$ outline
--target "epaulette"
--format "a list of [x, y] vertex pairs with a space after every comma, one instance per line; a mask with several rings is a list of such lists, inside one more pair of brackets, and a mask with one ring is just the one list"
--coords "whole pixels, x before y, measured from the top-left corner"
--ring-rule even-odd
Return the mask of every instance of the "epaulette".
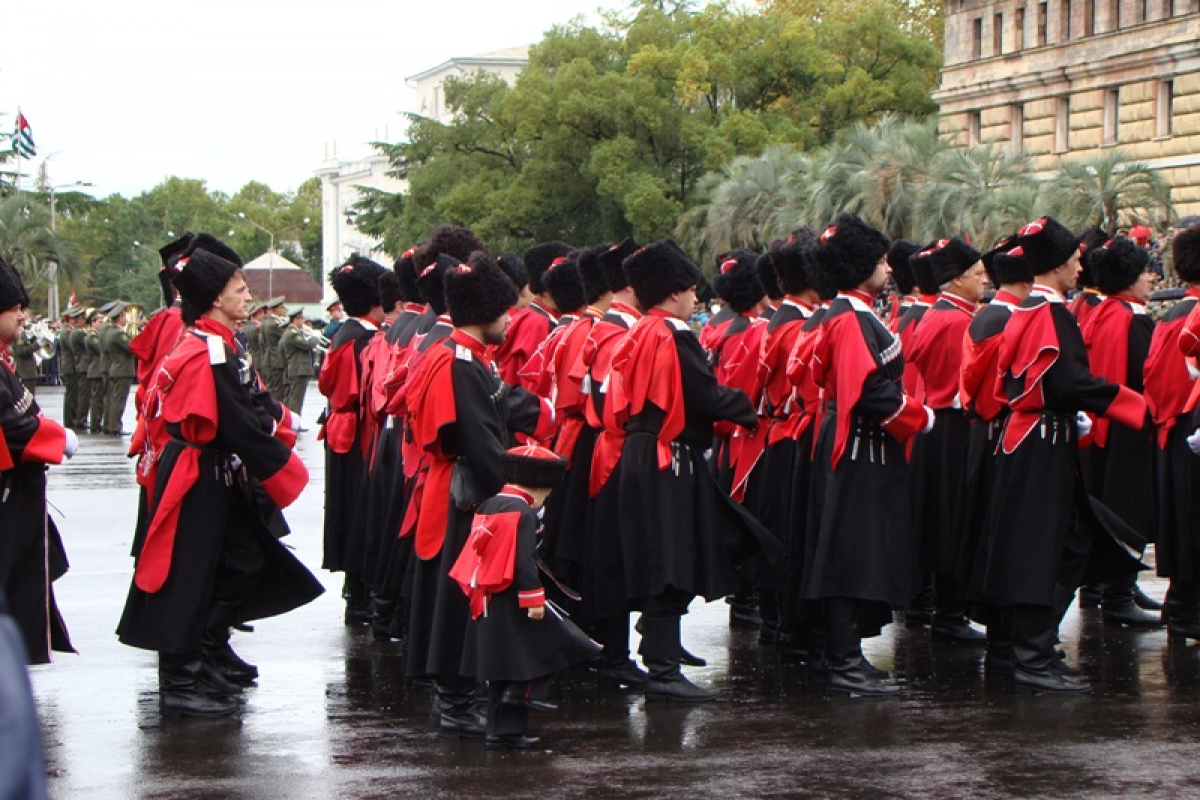
[[677, 330], [682, 331], [690, 331], [691, 329], [687, 322], [674, 317], [665, 317], [666, 321]]
[[473, 352], [468, 348], [462, 345], [456, 345], [455, 353], [456, 359], [470, 362], [474, 360]]
[[223, 339], [219, 336], [204, 334], [200, 334], [205, 336], [208, 349], [209, 359], [210, 365], [220, 365], [226, 362], [225, 344]]

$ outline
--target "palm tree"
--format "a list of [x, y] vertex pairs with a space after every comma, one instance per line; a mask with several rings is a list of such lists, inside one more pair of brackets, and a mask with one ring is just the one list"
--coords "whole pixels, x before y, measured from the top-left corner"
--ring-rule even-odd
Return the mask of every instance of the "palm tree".
[[1152, 222], [1157, 211], [1171, 213], [1170, 188], [1158, 173], [1154, 172], [1145, 162], [1130, 161], [1122, 150], [1114, 149], [1086, 159], [1065, 164], [1054, 181], [1055, 186], [1078, 214], [1077, 227], [1099, 224], [1112, 231], [1137, 222]]
[[0, 198], [0, 257], [17, 269], [31, 294], [45, 295], [44, 284], [48, 284], [47, 262], [55, 262], [68, 280], [77, 282], [79, 265], [74, 249], [51, 230], [49, 208], [35, 195], [24, 194]]
[[993, 220], [989, 203], [997, 203], [997, 193], [1004, 192], [1006, 198], [1027, 197], [1035, 180], [1030, 174], [1028, 157], [993, 143], [964, 149], [951, 149], [938, 154], [931, 165], [929, 179], [917, 198], [918, 235], [924, 239], [953, 235], [964, 235], [976, 242], [988, 242], [1001, 232], [1001, 220]]

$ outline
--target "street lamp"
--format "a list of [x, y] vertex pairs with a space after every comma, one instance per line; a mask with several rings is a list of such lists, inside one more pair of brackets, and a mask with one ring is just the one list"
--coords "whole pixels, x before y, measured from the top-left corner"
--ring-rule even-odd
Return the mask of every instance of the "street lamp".
[[[237, 216], [257, 228], [267, 233], [270, 238], [269, 248], [268, 277], [268, 297], [273, 297], [273, 275], [275, 248], [275, 243], [276, 232], [273, 232], [260, 224], [251, 219], [243, 212], [238, 212]], [[283, 233], [304, 225], [309, 224], [309, 218], [304, 218], [302, 223], [281, 230], [277, 233]]]
[[[59, 316], [59, 305], [58, 264], [52, 261], [46, 266], [50, 283], [47, 304], [47, 315], [50, 320], [57, 320]], [[45, 188], [49, 195], [50, 221], [50, 230], [53, 235], [56, 230], [56, 199], [58, 190], [62, 189], [83, 188], [93, 186], [90, 182], [77, 181], [56, 186], [48, 185]]]

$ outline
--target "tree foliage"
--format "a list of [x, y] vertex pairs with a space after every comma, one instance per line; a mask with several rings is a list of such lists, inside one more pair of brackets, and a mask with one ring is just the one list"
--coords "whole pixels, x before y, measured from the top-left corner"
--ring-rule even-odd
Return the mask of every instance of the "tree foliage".
[[695, 9], [688, 4], [643, 1], [624, 12], [608, 13], [599, 27], [576, 23], [551, 29], [530, 52], [530, 63], [512, 86], [485, 72], [446, 80], [443, 90], [453, 123], [410, 115], [406, 142], [377, 145], [409, 188], [404, 200], [369, 192], [360, 206], [365, 231], [381, 237], [394, 255], [446, 220], [471, 227], [496, 251], [519, 249], [537, 241], [557, 239], [573, 242], [613, 241], [631, 235], [643, 241], [671, 234], [681, 216], [704, 198], [703, 176], [742, 157], [756, 157], [772, 146], [804, 151], [829, 141], [841, 126], [893, 112], [929, 114], [933, 109], [929, 94], [936, 81], [941, 49], [928, 34], [928, 22], [904, 0], [855, 0], [852, 8], [815, 9], [802, 3], [766, 2], [751, 10], [726, 2]]
[[304, 182], [295, 193], [277, 193], [260, 182], [249, 182], [231, 197], [208, 189], [204, 181], [170, 177], [154, 188], [131, 199], [116, 195], [88, 202], [64, 201], [64, 195], [58, 196], [59, 233], [77, 255], [78, 268], [59, 281], [64, 297], [73, 289], [81, 301], [96, 304], [118, 297], [153, 309], [162, 301], [157, 276], [161, 263], [157, 249], [186, 231], [211, 233], [226, 242], [248, 262], [269, 250], [270, 235], [246, 221], [252, 220], [275, 234], [276, 250], [321, 280], [320, 186], [317, 177]]
[[1032, 173], [1028, 157], [993, 143], [961, 149], [937, 135], [937, 120], [913, 121], [887, 116], [873, 124], [857, 124], [843, 131], [828, 146], [805, 153], [782, 147], [768, 148], [759, 156], [738, 158], [701, 182], [703, 198], [678, 221], [674, 234], [689, 252], [702, 257], [738, 246], [760, 249], [802, 223], [820, 229], [840, 211], [856, 212], [894, 238], [907, 238], [922, 242], [951, 235], [963, 235], [984, 249], [1029, 221], [1043, 215], [1054, 216], [1073, 230], [1099, 223], [1114, 231], [1137, 222], [1148, 222], [1170, 208], [1170, 192], [1160, 176], [1141, 163], [1128, 161], [1120, 151], [1108, 151], [1098, 156], [1065, 162], [1056, 174], [1040, 180]]

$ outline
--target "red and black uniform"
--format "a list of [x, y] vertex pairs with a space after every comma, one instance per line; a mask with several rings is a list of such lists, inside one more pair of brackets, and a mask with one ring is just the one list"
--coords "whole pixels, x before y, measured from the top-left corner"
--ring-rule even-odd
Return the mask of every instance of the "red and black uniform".
[[375, 457], [367, 477], [367, 543], [364, 578], [374, 594], [376, 624], [381, 628], [390, 626], [391, 610], [399, 594], [406, 559], [396, 552], [400, 542], [399, 534], [405, 506], [406, 488], [402, 456], [403, 416], [393, 412], [391, 404], [402, 380], [400, 373], [407, 375], [405, 360], [425, 310], [423, 305], [406, 302], [400, 315], [372, 342], [377, 348], [368, 395], [369, 408], [380, 429], [375, 450]]
[[965, 475], [965, 489], [962, 501], [961, 528], [961, 549], [956, 576], [961, 587], [969, 586], [994, 482], [996, 448], [1008, 412], [1007, 397], [998, 393], [999, 353], [1004, 328], [1021, 299], [1001, 289], [987, 305], [976, 313], [969, 326], [964, 340], [960, 374], [959, 397], [969, 423], [968, 442], [965, 468], [960, 467]]
[[629, 658], [629, 606], [626, 591], [620, 539], [614, 525], [619, 513], [620, 456], [625, 437], [624, 427], [613, 419], [607, 400], [613, 354], [641, 315], [635, 308], [615, 301], [606, 313], [592, 326], [580, 352], [574, 372], [582, 372], [581, 388], [585, 396], [585, 428], [596, 431], [590, 464], [576, 458], [573, 465], [585, 480], [589, 504], [582, 529], [583, 540], [575, 575], [581, 599], [578, 605], [581, 618], [587, 622], [593, 635], [604, 649], [600, 659], [609, 666], [623, 666]]
[[586, 369], [581, 362], [581, 356], [600, 314], [590, 307], [577, 317], [564, 314], [559, 325], [527, 365], [527, 370], [537, 362], [541, 362], [540, 375], [536, 378], [537, 393], [553, 405], [557, 427], [551, 450], [568, 460], [570, 465], [562, 483], [547, 500], [543, 517], [546, 533], [545, 557], [553, 570], [570, 586], [579, 587], [582, 576], [587, 522], [591, 504], [588, 489], [592, 460], [599, 428], [589, 425], [585, 410], [589, 399], [584, 389]]
[[[721, 385], [742, 391], [754, 407], [758, 407], [761, 391], [759, 380], [759, 360], [768, 322], [751, 311], [738, 315], [725, 326], [723, 334], [713, 342], [709, 352], [715, 378]], [[713, 461], [717, 468], [718, 485], [738, 502], [745, 501], [748, 481], [752, 468], [761, 456], [765, 443], [766, 427], [749, 429], [731, 422], [721, 421], [714, 426], [716, 438]]]
[[1049, 674], [1058, 622], [1085, 576], [1091, 582], [1121, 575], [1137, 569], [1137, 561], [1108, 534], [1119, 532], [1100, 517], [1110, 517], [1089, 502], [1079, 474], [1077, 412], [1083, 410], [1140, 430], [1146, 415], [1145, 400], [1136, 392], [1093, 375], [1078, 324], [1060, 295], [1052, 289], [1035, 283], [1031, 295], [1015, 309], [1002, 334], [998, 364], [1000, 386], [1011, 408], [1004, 430], [996, 468], [996, 480], [973, 588], [980, 599], [996, 605], [1015, 605], [1014, 661], [1019, 672], [1037, 675]]
[[[907, 353], [911, 346], [908, 341], [919, 327], [923, 319], [928, 312], [939, 299], [940, 294], [929, 294], [921, 293], [913, 302], [892, 330], [898, 337]], [[904, 391], [910, 396], [918, 400], [924, 401], [924, 389], [920, 373], [912, 362], [907, 361], [903, 381]]]
[[751, 475], [750, 509], [775, 538], [786, 546], [786, 557], [772, 566], [761, 568], [756, 575], [760, 592], [760, 608], [765, 625], [773, 625], [780, 631], [795, 629], [797, 621], [792, 602], [782, 593], [798, 584], [803, 553], [803, 517], [806, 507], [810, 459], [801, 442], [807, 442], [810, 451], [813, 414], [788, 376], [789, 360], [814, 309], [800, 300], [788, 296], [768, 324], [761, 344], [758, 368], [758, 384], [761, 388], [759, 407], [759, 430], [763, 439], [763, 455]]
[[960, 399], [960, 376], [965, 338], [975, 312], [974, 304], [947, 291], [930, 307], [905, 343], [905, 361], [919, 372], [925, 395], [924, 403], [934, 411], [936, 422], [930, 433], [915, 440], [912, 451], [913, 523], [921, 544], [920, 572], [933, 577], [935, 615], [961, 620], [963, 596], [955, 579], [961, 548], [961, 526], [966, 485], [963, 464], [967, 457], [969, 424]]
[[643, 610], [642, 656], [652, 680], [668, 683], [685, 680], [679, 674], [679, 618], [695, 595], [711, 600], [728, 595], [734, 588], [734, 563], [763, 549], [778, 554], [768, 532], [746, 511], [717, 488], [703, 456], [713, 440], [714, 422], [730, 421], [752, 430], [758, 423], [753, 407], [742, 391], [719, 385], [709, 368], [702, 347], [686, 323], [655, 307], [638, 321], [614, 351], [605, 412], [626, 431], [618, 476], [619, 507], [616, 528], [620, 537], [626, 596], [634, 607]]
[[67, 442], [66, 429], [42, 414], [34, 398], [17, 376], [11, 355], [6, 346], [0, 345], [0, 522], [0, 588], [7, 595], [12, 614], [22, 633], [30, 665], [51, 661], [51, 651], [74, 652], [54, 598], [52, 582], [66, 573], [68, 565], [60, 534], [47, 512], [47, 466], [63, 462]]
[[1105, 298], [1103, 294], [1093, 288], [1083, 288], [1072, 299], [1069, 305], [1070, 310], [1081, 327], [1092, 312], [1096, 310]]
[[894, 294], [892, 298], [892, 307], [887, 328], [894, 334], [898, 333], [899, 328], [904, 317], [917, 301], [917, 295], [906, 295]]
[[[503, 385], [483, 343], [457, 328], [449, 336], [426, 349], [407, 386], [411, 434], [422, 455], [419, 497], [414, 494], [415, 512], [403, 535], [413, 536], [414, 562], [407, 642], [407, 671], [410, 676], [436, 676], [440, 695], [447, 696], [447, 714], [464, 712], [454, 704], [470, 704], [471, 686], [461, 685], [462, 646], [469, 616], [467, 598], [448, 575], [469, 535], [472, 511], [479, 503], [497, 493], [504, 485], [502, 462], [510, 430], [545, 437], [554, 416], [548, 404], [523, 389]], [[458, 469], [461, 495], [452, 498], [451, 487]]]
[[[1155, 444], [1152, 426], [1145, 424], [1134, 429], [1112, 424], [1107, 418], [1095, 419], [1090, 438], [1090, 445], [1081, 451], [1084, 482], [1087, 490], [1147, 540], [1154, 538], [1156, 510]], [[1140, 394], [1144, 391], [1143, 374], [1156, 324], [1141, 303], [1126, 295], [1109, 295], [1080, 323], [1081, 333], [1088, 350], [1088, 359], [1093, 374], [1106, 381], [1120, 385]]]
[[510, 386], [522, 385], [520, 374], [526, 363], [558, 323], [558, 318], [535, 301], [512, 316], [505, 340], [496, 350], [496, 359], [502, 380]]
[[[872, 313], [872, 297], [857, 290], [840, 292], [824, 314], [812, 357], [812, 382], [823, 391], [825, 410], [817, 439], [809, 501], [807, 539], [802, 590], [804, 599], [825, 601], [829, 640], [827, 650], [834, 664], [860, 659], [859, 638], [874, 635], [891, 620], [891, 608], [905, 604], [912, 595], [916, 548], [910, 515], [909, 466], [905, 456], [905, 443], [929, 424], [925, 406], [904, 392], [901, 381], [906, 369], [900, 342]], [[849, 601], [849, 610], [840, 608]]]
[[[566, 667], [593, 659], [601, 649], [570, 620], [560, 615], [546, 600], [539, 574], [537, 550], [540, 521], [532, 506], [532, 497], [518, 487], [504, 486], [497, 495], [481, 503], [472, 521], [470, 535], [449, 575], [468, 598], [471, 621], [466, 628], [461, 674], [489, 683], [488, 735], [523, 735], [527, 721], [526, 709], [504, 708], [503, 695], [511, 684], [543, 683]], [[545, 615], [541, 620], [530, 619], [526, 609], [546, 606]]]
[[295, 438], [284, 409], [278, 420], [250, 397], [231, 329], [202, 318], [163, 362], [148, 392], [146, 408], [150, 447], [155, 457], [154, 486], [148, 510], [150, 518], [145, 535], [135, 543], [136, 569], [117, 634], [126, 645], [173, 654], [198, 652], [206, 629], [220, 629], [226, 638], [229, 625], [284, 613], [316, 598], [323, 590], [310, 573], [268, 530], [250, 494], [248, 477], [254, 477], [278, 507], [286, 507], [297, 498], [309, 479], [306, 468], [291, 448]]
[[1155, 539], [1156, 568], [1159, 575], [1171, 579], [1168, 616], [1175, 617], [1180, 608], [1171, 602], [1190, 603], [1190, 621], [1195, 622], [1198, 581], [1200, 577], [1200, 493], [1195, 492], [1200, 475], [1200, 464], [1185, 441], [1196, 427], [1186, 406], [1196, 382], [1189, 369], [1188, 359], [1179, 349], [1180, 337], [1185, 324], [1199, 305], [1200, 288], [1190, 286], [1182, 300], [1175, 304], [1155, 328], [1143, 372], [1144, 394], [1156, 428], [1158, 522]]
[[318, 389], [329, 400], [319, 437], [326, 442], [326, 490], [323, 569], [346, 574], [344, 592], [348, 602], [348, 613], [361, 608], [366, 601], [362, 582], [365, 536], [365, 510], [360, 502], [367, 473], [368, 455], [373, 446], [378, 429], [369, 411], [368, 398], [363, 392], [361, 355], [373, 337], [379, 334], [379, 328], [370, 318], [353, 316], [340, 327], [331, 342], [318, 377]]

